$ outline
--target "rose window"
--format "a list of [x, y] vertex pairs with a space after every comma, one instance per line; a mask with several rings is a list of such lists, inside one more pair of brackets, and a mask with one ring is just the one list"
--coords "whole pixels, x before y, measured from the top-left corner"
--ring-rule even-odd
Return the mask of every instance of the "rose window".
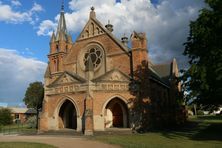
[[88, 62], [89, 57], [90, 57], [94, 68], [97, 68], [100, 64], [102, 60], [102, 52], [100, 48], [92, 48], [90, 49], [85, 53], [84, 58], [84, 65], [86, 66]]

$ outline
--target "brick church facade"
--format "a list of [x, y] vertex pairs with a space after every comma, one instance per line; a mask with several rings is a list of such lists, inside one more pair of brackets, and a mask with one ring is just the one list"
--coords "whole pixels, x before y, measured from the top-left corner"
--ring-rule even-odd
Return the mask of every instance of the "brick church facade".
[[170, 101], [175, 100], [175, 92], [179, 87], [173, 84], [171, 78], [178, 76], [178, 67], [175, 59], [169, 64], [154, 65], [149, 59], [148, 54], [146, 34], [142, 33], [133, 32], [130, 38], [131, 44], [131, 49], [128, 45], [128, 38], [124, 37], [120, 40], [116, 38], [112, 32], [113, 29], [111, 24], [103, 25], [97, 19], [93, 6], [89, 15], [89, 19], [76, 41], [72, 42], [72, 37], [67, 33], [66, 23], [63, 8], [61, 11], [56, 33], [52, 34], [50, 42], [50, 51], [48, 55], [49, 62], [44, 76], [45, 84], [45, 92], [42, 111], [40, 117], [39, 129], [42, 131], [55, 130], [66, 128], [74, 129], [77, 131], [83, 131], [87, 134], [91, 134], [95, 131], [103, 131], [111, 127], [122, 128], [130, 128], [132, 124], [130, 112], [131, 105], [128, 101], [133, 97], [129, 90], [130, 76], [130, 61], [129, 50], [131, 50], [134, 69], [144, 61], [148, 61], [150, 73], [149, 77], [150, 83], [150, 97]]

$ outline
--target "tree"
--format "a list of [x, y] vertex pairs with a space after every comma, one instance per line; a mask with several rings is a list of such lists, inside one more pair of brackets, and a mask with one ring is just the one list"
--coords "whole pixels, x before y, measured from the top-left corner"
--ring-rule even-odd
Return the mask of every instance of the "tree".
[[[170, 93], [165, 95], [166, 96], [161, 95], [163, 88], [161, 87], [155, 82], [150, 79], [152, 72], [147, 61], [142, 61], [141, 64], [137, 65], [136, 69], [133, 71], [134, 77], [129, 85], [130, 91], [133, 97], [131, 98], [129, 102], [131, 105], [130, 111], [133, 130], [140, 132], [145, 132], [154, 129], [168, 128], [176, 125], [183, 124], [186, 119], [184, 112], [185, 110], [181, 104], [180, 97], [179, 95], [174, 97], [172, 97]], [[177, 86], [177, 82], [174, 81], [175, 78], [172, 78], [171, 83], [170, 89], [164, 88], [168, 91], [173, 90], [175, 96], [179, 92], [175, 87]], [[153, 87], [156, 85], [157, 87]]]
[[7, 125], [12, 123], [12, 121], [11, 110], [7, 108], [0, 108], [0, 125]]
[[150, 93], [149, 75], [148, 62], [144, 61], [139, 65], [138, 65], [134, 72], [134, 80], [129, 84], [130, 86], [130, 91], [133, 96], [134, 96], [131, 100], [132, 105], [131, 110], [133, 126], [133, 131], [134, 129], [137, 130], [139, 132], [146, 131], [152, 128], [153, 124], [152, 121], [153, 121], [151, 110], [152, 107], [151, 102]]
[[44, 96], [44, 87], [42, 82], [32, 82], [34, 83], [30, 83], [29, 86], [26, 91], [25, 96], [23, 100], [27, 106], [27, 107], [36, 109], [37, 113], [37, 128], [38, 126], [38, 117], [39, 111], [42, 107], [42, 104]]
[[183, 73], [182, 79], [184, 92], [188, 92], [187, 97], [189, 102], [195, 102], [195, 103], [207, 106], [212, 107], [222, 104], [222, 43], [222, 0], [205, 0], [206, 4], [208, 4], [207, 8], [203, 8], [200, 12], [198, 19], [190, 23], [190, 33], [186, 43], [184, 43], [185, 46], [184, 55], [188, 56], [189, 60], [190, 68], [187, 70], [182, 71]]

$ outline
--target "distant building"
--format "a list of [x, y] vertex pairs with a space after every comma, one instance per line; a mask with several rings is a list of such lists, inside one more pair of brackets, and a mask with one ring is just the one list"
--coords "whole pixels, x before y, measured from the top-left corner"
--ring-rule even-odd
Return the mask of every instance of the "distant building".
[[[128, 47], [128, 38], [125, 36], [120, 40], [116, 38], [112, 32], [114, 27], [109, 23], [105, 26], [96, 18], [96, 14], [92, 6], [88, 21], [75, 42], [72, 41], [72, 36], [67, 32], [64, 10], [61, 11], [58, 25], [57, 32], [52, 34], [50, 42], [50, 51], [48, 55], [48, 66], [44, 75], [45, 92], [43, 104], [43, 109], [40, 118], [40, 130], [44, 131], [51, 130], [58, 130], [64, 128], [74, 129], [78, 131], [83, 131], [87, 134], [92, 134], [93, 131], [103, 131], [110, 127], [123, 128], [130, 128], [132, 124], [131, 122], [130, 107], [129, 100], [134, 97], [129, 90], [129, 85], [131, 81], [130, 76], [130, 67], [133, 66], [134, 70], [144, 61], [148, 63], [149, 73], [147, 76], [149, 83], [149, 97], [156, 101], [156, 111], [161, 118], [169, 108], [173, 108], [176, 103], [176, 96], [181, 87], [175, 83], [178, 75], [178, 68], [176, 59], [171, 60], [173, 62], [155, 65], [149, 59], [146, 34], [142, 33], [133, 32], [130, 39], [132, 47]], [[129, 53], [130, 49], [132, 53], [133, 64], [131, 64]], [[168, 105], [168, 109], [163, 107]], [[163, 118], [168, 118], [171, 116], [167, 116]]]
[[17, 123], [17, 122], [21, 123], [25, 123], [29, 117], [36, 115], [36, 110], [32, 108], [22, 108], [10, 107], [9, 109], [11, 110], [13, 119], [13, 122]]
[[8, 105], [8, 103], [1, 103], [0, 101], [0, 107], [6, 108]]
[[221, 107], [220, 105], [218, 109], [213, 111], [213, 114], [217, 115], [221, 114], [222, 116], [222, 105]]

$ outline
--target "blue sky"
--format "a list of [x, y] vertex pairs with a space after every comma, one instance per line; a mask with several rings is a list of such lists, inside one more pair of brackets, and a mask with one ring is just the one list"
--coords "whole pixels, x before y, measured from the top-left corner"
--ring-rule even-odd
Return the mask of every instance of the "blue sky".
[[38, 36], [36, 32], [37, 32], [39, 23], [41, 22], [41, 20], [49, 19], [53, 20], [54, 18], [59, 12], [61, 8], [61, 2], [60, 0], [56, 0], [52, 8], [52, 1], [48, 0], [40, 0], [34, 1], [20, 0], [21, 5], [17, 6], [13, 5], [10, 0], [2, 0], [2, 5], [9, 5], [15, 13], [16, 12], [24, 13], [26, 12], [33, 8], [33, 6], [35, 3], [41, 6], [42, 10], [34, 13], [32, 17], [34, 19], [38, 18], [39, 20], [34, 22], [34, 24], [30, 24], [33, 22], [28, 21], [18, 22], [0, 21], [1, 34], [0, 39], [0, 47], [3, 48], [10, 49], [14, 49], [18, 51], [22, 56], [35, 58], [42, 61], [47, 62], [47, 58], [49, 38], [48, 36]]
[[[94, 5], [98, 20], [99, 20], [105, 25], [109, 19], [114, 26], [114, 34], [118, 39], [125, 33], [129, 38], [132, 31], [146, 32], [148, 40], [148, 45], [149, 55], [154, 63], [170, 62], [174, 56], [178, 59], [179, 66], [183, 68], [187, 66], [186, 58], [182, 56], [183, 47], [182, 45], [186, 40], [189, 30], [189, 22], [196, 19], [200, 10], [204, 5], [203, 0], [130, 0], [108, 0], [104, 1], [98, 0], [64, 0], [65, 8], [65, 15], [69, 32], [72, 34], [74, 40], [84, 26], [88, 18], [90, 7]], [[29, 0], [0, 0], [0, 87], [0, 102], [5, 102], [13, 105], [21, 103], [26, 89], [29, 83], [35, 81], [43, 81], [43, 75], [48, 61], [47, 56], [49, 49], [49, 45], [50, 35], [56, 27], [61, 7], [61, 0], [37, 0], [33, 1]]]

